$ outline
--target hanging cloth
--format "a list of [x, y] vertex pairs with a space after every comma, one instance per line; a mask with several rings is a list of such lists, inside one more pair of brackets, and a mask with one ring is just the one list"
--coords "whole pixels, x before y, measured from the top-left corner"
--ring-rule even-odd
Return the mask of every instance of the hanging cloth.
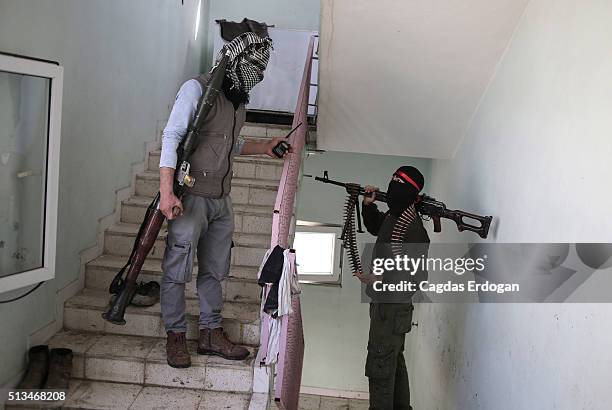
[[224, 19], [215, 21], [220, 25], [221, 31], [221, 37], [226, 41], [230, 42], [242, 34], [249, 32], [254, 33], [263, 38], [268, 37], [268, 25], [265, 23], [261, 23], [257, 21], [245, 18], [240, 22], [228, 21]]
[[274, 248], [267, 251], [260, 266], [258, 274], [258, 283], [263, 287], [262, 298], [260, 308], [262, 316], [262, 328], [260, 342], [260, 349], [256, 359], [258, 363], [269, 365], [277, 362], [280, 346], [281, 322], [282, 317], [292, 313], [291, 297], [292, 293], [299, 293], [299, 287], [295, 265], [295, 256], [292, 250], [284, 249], [278, 245]]

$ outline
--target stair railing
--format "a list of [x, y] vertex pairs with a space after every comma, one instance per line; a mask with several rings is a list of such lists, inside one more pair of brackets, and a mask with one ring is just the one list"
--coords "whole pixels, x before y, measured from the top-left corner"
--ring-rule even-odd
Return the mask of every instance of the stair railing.
[[[272, 224], [271, 250], [277, 245], [286, 249], [290, 249], [290, 239], [294, 223], [294, 213], [304, 147], [308, 133], [308, 114], [311, 83], [312, 63], [315, 39], [311, 36], [292, 127], [302, 124], [290, 138], [289, 142], [294, 150], [285, 157], [282, 174], [275, 203]], [[299, 292], [299, 288], [293, 288], [291, 299], [291, 313], [282, 316], [280, 320], [281, 327], [278, 354], [275, 369], [274, 398], [280, 408], [292, 410], [298, 408], [304, 351], [304, 342]], [[260, 342], [260, 349], [267, 349], [268, 341], [268, 336], [264, 330], [269, 328], [271, 319], [269, 315], [262, 312], [262, 334]], [[288, 257], [295, 273], [295, 254], [293, 250]], [[266, 286], [263, 291], [266, 296], [270, 290], [270, 286]]]

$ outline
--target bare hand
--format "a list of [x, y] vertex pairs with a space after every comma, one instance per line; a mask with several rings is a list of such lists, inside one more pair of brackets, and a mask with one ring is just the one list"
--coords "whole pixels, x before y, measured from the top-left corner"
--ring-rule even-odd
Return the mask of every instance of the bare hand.
[[[275, 146], [284, 141], [288, 143], [287, 139], [280, 137], [276, 137], [278, 138], [273, 138], [270, 142], [266, 144], [266, 154], [271, 157], [274, 158], [278, 158], [272, 151]], [[288, 150], [283, 157], [284, 158], [287, 154], [288, 153], [292, 153], [293, 151], [292, 147], [290, 145]]]
[[379, 191], [379, 188], [367, 185], [364, 189], [366, 193], [372, 193], [372, 195], [370, 196], [364, 196], [363, 203], [363, 205], [369, 205], [375, 201], [376, 197], [376, 192]]
[[173, 194], [168, 194], [166, 195], [161, 195], [159, 208], [163, 214], [168, 220], [172, 220], [179, 216], [183, 215], [183, 206], [181, 200]]

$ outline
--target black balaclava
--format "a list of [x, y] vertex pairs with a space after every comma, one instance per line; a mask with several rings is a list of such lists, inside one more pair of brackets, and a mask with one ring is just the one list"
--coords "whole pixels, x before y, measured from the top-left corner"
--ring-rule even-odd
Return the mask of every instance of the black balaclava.
[[388, 187], [387, 194], [387, 204], [391, 214], [398, 216], [402, 214], [406, 209], [416, 201], [418, 196], [424, 185], [424, 178], [420, 171], [416, 168], [411, 166], [401, 166], [393, 175], [404, 181], [403, 183], [397, 181], [391, 180]]

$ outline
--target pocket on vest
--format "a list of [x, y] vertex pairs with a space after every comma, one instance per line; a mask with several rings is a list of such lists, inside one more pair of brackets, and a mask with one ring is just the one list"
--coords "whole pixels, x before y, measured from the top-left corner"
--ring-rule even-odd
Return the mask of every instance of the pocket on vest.
[[370, 342], [368, 345], [368, 351], [365, 369], [365, 376], [369, 378], [378, 379], [390, 377], [394, 369], [395, 362], [394, 357], [395, 353], [393, 347], [382, 343], [378, 344]]
[[222, 133], [211, 133], [202, 135], [202, 140], [197, 150], [192, 157], [191, 162], [191, 166], [194, 173], [201, 172], [214, 172], [219, 171], [223, 163], [224, 163], [228, 160], [229, 146], [228, 137]]
[[162, 266], [164, 276], [164, 280], [175, 283], [185, 283], [191, 281], [193, 266], [193, 256], [191, 250], [191, 243], [182, 243], [178, 242], [173, 244], [167, 244], [163, 261]]

